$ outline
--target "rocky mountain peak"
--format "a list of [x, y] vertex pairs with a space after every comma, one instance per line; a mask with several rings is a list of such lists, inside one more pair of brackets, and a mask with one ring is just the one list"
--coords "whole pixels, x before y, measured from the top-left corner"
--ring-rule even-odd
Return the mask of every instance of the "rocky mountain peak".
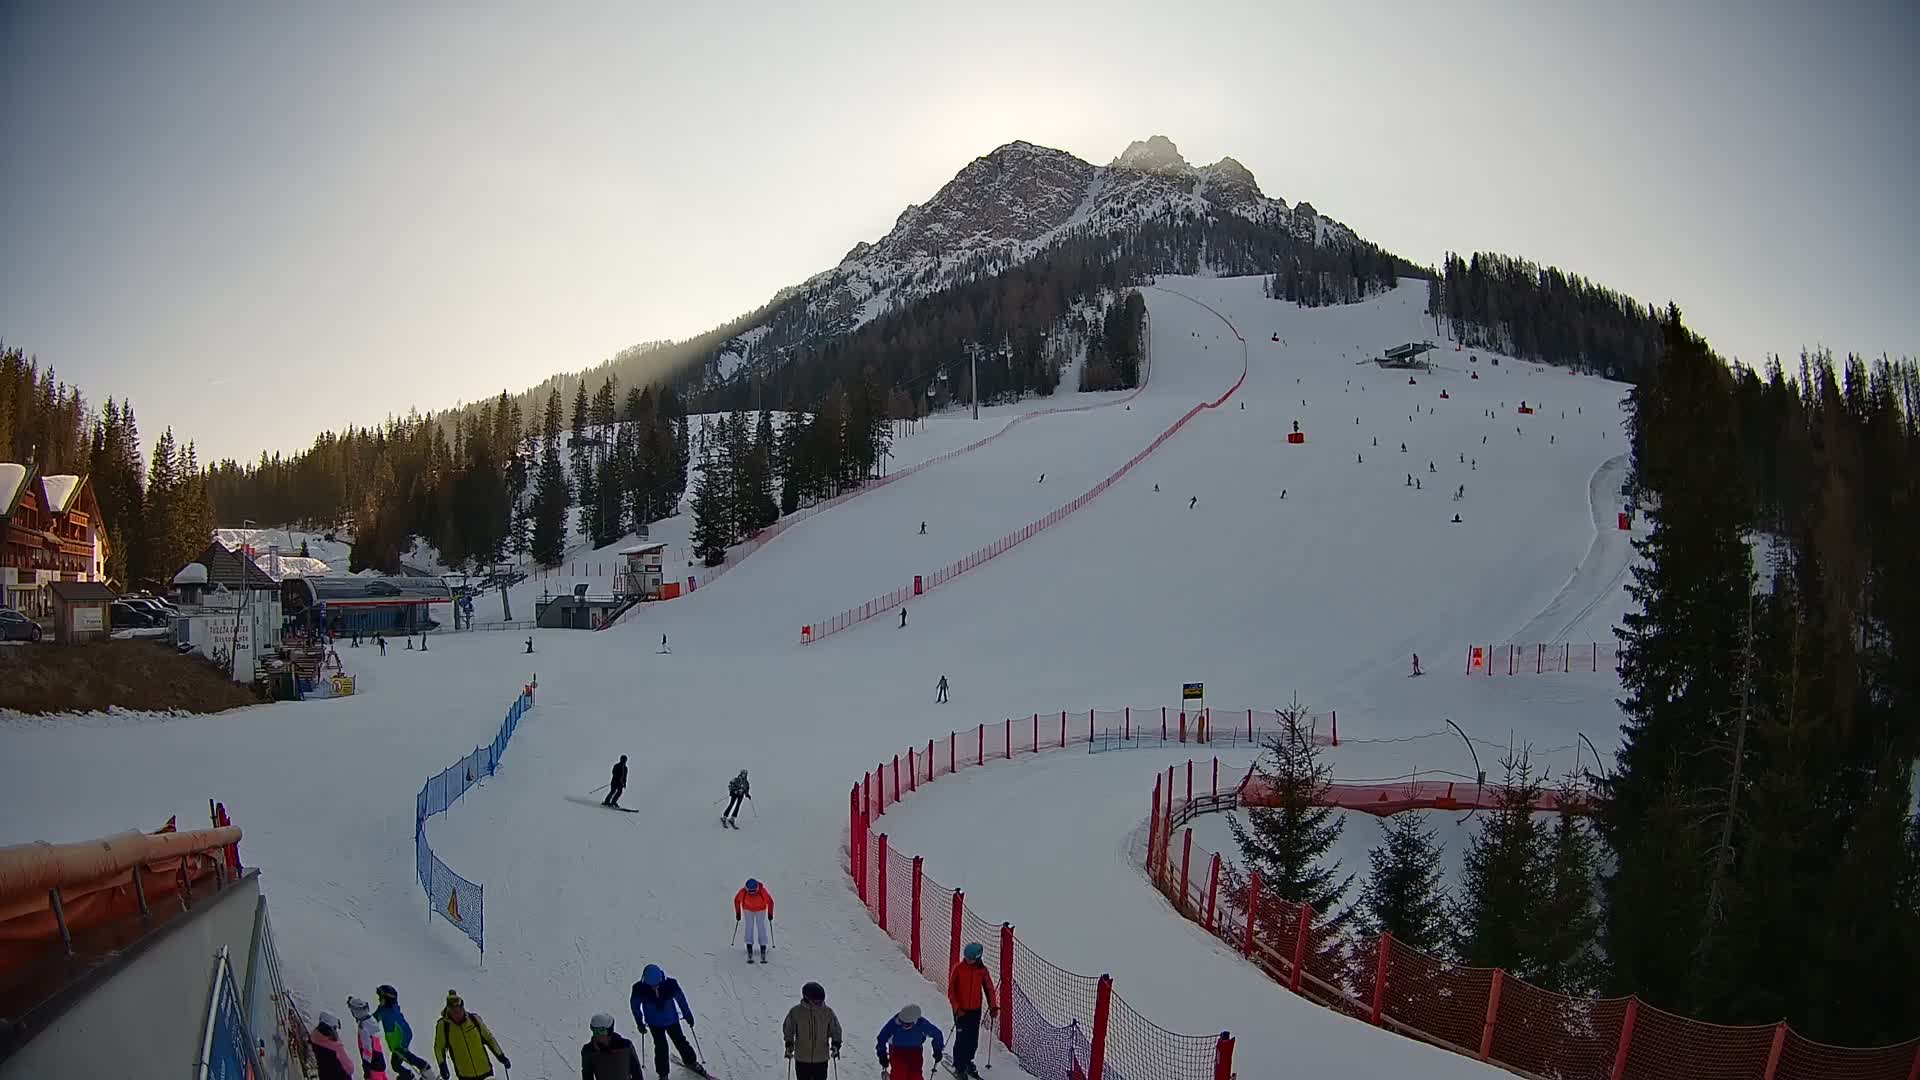
[[1163, 135], [1155, 135], [1146, 140], [1132, 142], [1112, 163], [1110, 167], [1125, 168], [1148, 173], [1176, 175], [1191, 175], [1194, 171], [1171, 140]]

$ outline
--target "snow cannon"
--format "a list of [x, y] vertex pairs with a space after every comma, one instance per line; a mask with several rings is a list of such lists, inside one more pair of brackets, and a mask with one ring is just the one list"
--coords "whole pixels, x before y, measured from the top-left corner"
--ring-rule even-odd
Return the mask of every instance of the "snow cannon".
[[1299, 422], [1296, 420], [1292, 422], [1292, 429], [1287, 436], [1287, 443], [1297, 445], [1303, 444], [1305, 440], [1304, 434], [1299, 428]]

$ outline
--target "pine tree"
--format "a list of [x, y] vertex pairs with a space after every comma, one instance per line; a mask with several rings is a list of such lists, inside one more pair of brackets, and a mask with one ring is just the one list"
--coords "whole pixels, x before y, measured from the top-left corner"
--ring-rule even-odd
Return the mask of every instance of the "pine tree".
[[1536, 964], [1533, 979], [1541, 987], [1574, 997], [1592, 996], [1602, 985], [1602, 961], [1598, 950], [1600, 917], [1597, 899], [1597, 843], [1586, 822], [1572, 810], [1577, 804], [1574, 790], [1564, 786], [1559, 793], [1560, 807], [1551, 837], [1545, 840], [1545, 874], [1547, 890], [1533, 932]]
[[731, 513], [728, 495], [729, 480], [716, 452], [710, 450], [703, 457], [700, 477], [695, 487], [692, 509], [693, 518], [689, 537], [694, 556], [705, 566], [717, 566], [725, 560], [730, 538], [729, 528]]
[[594, 539], [599, 535], [598, 525], [599, 502], [589, 427], [591, 420], [591, 409], [584, 380], [577, 385], [573, 406], [569, 445], [571, 484], [581, 510], [579, 525], [581, 534]]
[[1246, 809], [1229, 823], [1246, 867], [1262, 875], [1262, 895], [1313, 906], [1317, 925], [1333, 927], [1346, 916], [1337, 908], [1354, 881], [1351, 875], [1339, 876], [1340, 864], [1329, 855], [1341, 834], [1343, 822], [1336, 809], [1321, 804], [1330, 783], [1331, 767], [1322, 762], [1307, 713], [1296, 700], [1277, 712], [1280, 731], [1264, 740], [1262, 753], [1253, 766], [1254, 778], [1270, 792], [1274, 805]]
[[149, 467], [144, 532], [141, 542], [144, 548], [146, 573], [151, 577], [168, 580], [178, 567], [170, 564], [178, 528], [179, 502], [177, 472], [177, 448], [171, 428], [167, 428], [156, 442]]
[[1442, 882], [1441, 849], [1435, 834], [1422, 812], [1404, 811], [1381, 820], [1381, 843], [1369, 852], [1371, 872], [1358, 901], [1370, 934], [1391, 933], [1396, 941], [1433, 956], [1442, 955], [1449, 940], [1448, 899]]
[[1543, 854], [1542, 830], [1534, 819], [1534, 805], [1543, 789], [1533, 773], [1527, 750], [1522, 749], [1504, 758], [1505, 776], [1498, 807], [1486, 818], [1465, 852], [1463, 873], [1455, 907], [1455, 951], [1461, 964], [1474, 967], [1501, 967], [1529, 980], [1535, 977], [1539, 968], [1535, 936], [1549, 888]]
[[567, 514], [572, 500], [560, 457], [561, 407], [557, 388], [550, 391], [541, 428], [542, 455], [534, 493], [531, 553], [536, 561], [547, 566], [558, 565], [564, 553], [567, 536]]

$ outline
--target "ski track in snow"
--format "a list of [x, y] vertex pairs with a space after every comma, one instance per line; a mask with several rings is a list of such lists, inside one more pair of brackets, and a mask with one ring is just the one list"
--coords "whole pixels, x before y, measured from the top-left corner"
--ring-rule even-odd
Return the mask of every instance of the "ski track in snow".
[[[846, 1029], [853, 1068], [886, 1018], [909, 1000], [940, 1013], [938, 995], [863, 911], [844, 872], [847, 789], [863, 770], [935, 735], [1037, 710], [1177, 703], [1181, 681], [1205, 680], [1210, 704], [1269, 708], [1290, 698], [1339, 712], [1343, 744], [1330, 759], [1342, 778], [1473, 767], [1458, 739], [1420, 738], [1452, 719], [1478, 738], [1561, 748], [1584, 730], [1605, 752], [1615, 740], [1617, 683], [1602, 675], [1468, 679], [1448, 667], [1466, 644], [1532, 621], [1572, 587], [1566, 568], [1593, 562], [1596, 470], [1620, 452], [1619, 385], [1517, 362], [1408, 375], [1356, 362], [1431, 331], [1417, 282], [1358, 306], [1306, 310], [1262, 297], [1259, 278], [1161, 281], [1214, 310], [1151, 289], [1153, 379], [1127, 407], [1057, 414], [821, 514], [699, 592], [604, 633], [539, 631], [530, 657], [519, 634], [444, 635], [429, 652], [341, 650], [361, 693], [333, 701], [273, 704], [216, 716], [0, 721], [0, 842], [78, 840], [197, 816], [209, 797], [223, 799], [244, 831], [243, 857], [262, 868], [289, 980], [310, 1012], [392, 981], [419, 1030], [450, 986], [486, 1017], [526, 1078], [574, 1076], [588, 1015], [606, 1010], [631, 1034], [627, 992], [645, 962], [659, 962], [686, 986], [710, 1063], [727, 1080], [783, 1075], [777, 1024], [805, 980], [821, 980]], [[888, 813], [888, 824], [984, 917], [1012, 921], [1030, 948], [1070, 970], [1114, 972], [1118, 992], [1159, 1025], [1195, 1033], [1235, 1030], [1242, 1077], [1306, 1073], [1493, 1076], [1485, 1066], [1356, 1025], [1290, 996], [1170, 912], [1132, 862], [1154, 770], [1185, 754], [1055, 754], [951, 777]], [[487, 956], [429, 911], [414, 878], [410, 828], [420, 783], [492, 737], [519, 686], [537, 673], [541, 691], [496, 774], [428, 826], [438, 856], [486, 889]], [[1245, 381], [1079, 513], [911, 605], [909, 628], [874, 619], [812, 649], [795, 644], [800, 624], [905, 583], [1036, 519], [1106, 476], [1198, 401], [1212, 401], [1243, 372], [1241, 348], [1223, 318], [1246, 338]], [[731, 896], [748, 875], [766, 881], [779, 904], [772, 964], [749, 966], [730, 936]], [[973, 441], [1014, 409], [942, 419], [911, 440], [919, 461]], [[581, 804], [620, 753], [632, 755], [627, 815]], [[734, 832], [717, 824], [726, 778], [750, 767], [757, 797]], [[932, 704], [940, 675], [952, 679], [952, 705]], [[1538, 416], [1514, 417], [1521, 397], [1544, 405]], [[1414, 649], [1431, 674], [1405, 678]], [[1295, 418], [1308, 442], [1284, 443]], [[1020, 1075], [1003, 1053], [995, 1075]]]

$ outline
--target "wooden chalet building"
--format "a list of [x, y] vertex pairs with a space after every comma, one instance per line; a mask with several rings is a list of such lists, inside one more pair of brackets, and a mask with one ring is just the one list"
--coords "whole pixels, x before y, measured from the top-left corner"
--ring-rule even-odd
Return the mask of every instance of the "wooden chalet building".
[[0, 604], [39, 619], [51, 613], [52, 601], [45, 587], [52, 582], [103, 582], [109, 549], [106, 527], [88, 477], [73, 475], [43, 475], [33, 466], [0, 461]]

